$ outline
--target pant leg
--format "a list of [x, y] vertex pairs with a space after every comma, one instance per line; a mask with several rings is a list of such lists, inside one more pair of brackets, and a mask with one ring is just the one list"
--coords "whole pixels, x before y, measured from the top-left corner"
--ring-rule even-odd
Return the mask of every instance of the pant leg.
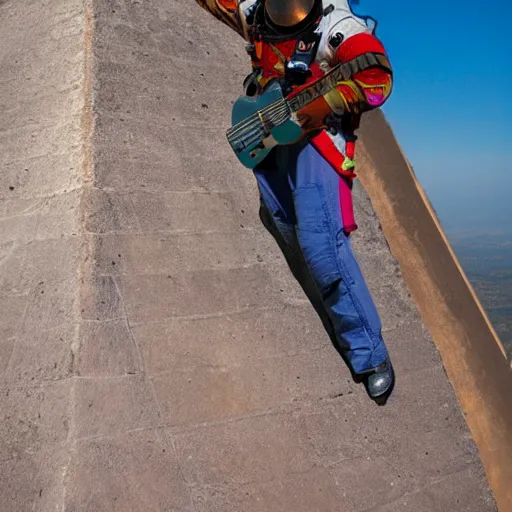
[[260, 194], [260, 220], [269, 233], [274, 237], [284, 256], [293, 275], [306, 290], [308, 295], [316, 291], [312, 281], [308, 282], [308, 270], [297, 239], [295, 228], [296, 223], [292, 193], [289, 182], [287, 168], [279, 167], [276, 157], [276, 153], [274, 150], [254, 171]]
[[339, 190], [339, 177], [312, 145], [306, 145], [298, 149], [287, 148], [287, 162], [294, 206], [297, 238], [303, 255], [309, 270], [322, 298], [322, 302], [333, 325], [337, 339], [346, 352], [346, 358], [356, 374], [375, 367], [384, 361], [388, 355], [381, 331], [381, 324], [379, 316], [359, 266], [351, 248], [350, 240], [343, 231]]
[[260, 193], [260, 210], [259, 214], [263, 225], [276, 241], [284, 256], [289, 268], [318, 314], [334, 346], [344, 355], [339, 347], [332, 323], [324, 307], [320, 293], [310, 273], [298, 241], [295, 227], [296, 221], [292, 193], [287, 166], [280, 165], [276, 152], [272, 152], [254, 171]]

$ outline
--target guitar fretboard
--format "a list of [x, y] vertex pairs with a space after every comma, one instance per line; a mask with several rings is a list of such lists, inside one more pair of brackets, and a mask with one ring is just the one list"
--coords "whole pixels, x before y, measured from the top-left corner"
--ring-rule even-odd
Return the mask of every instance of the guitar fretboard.
[[321, 78], [298, 93], [287, 101], [291, 111], [295, 112], [324, 95], [337, 86], [340, 82], [348, 80], [354, 75], [359, 72], [374, 66], [379, 66], [384, 67], [391, 71], [391, 67], [388, 60], [385, 55], [373, 53], [367, 53], [353, 59], [346, 63], [338, 64]]

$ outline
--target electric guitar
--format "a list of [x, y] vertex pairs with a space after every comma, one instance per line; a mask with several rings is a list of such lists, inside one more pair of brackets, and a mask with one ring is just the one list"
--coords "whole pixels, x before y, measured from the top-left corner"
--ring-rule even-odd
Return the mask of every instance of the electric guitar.
[[[288, 95], [289, 99], [285, 98], [282, 88], [277, 80], [270, 83], [262, 94], [256, 98], [240, 97], [234, 104], [232, 110], [232, 126], [226, 133], [228, 141], [238, 159], [245, 167], [253, 169], [265, 158], [274, 146], [294, 143], [306, 136], [309, 131], [325, 127], [324, 116], [310, 115], [306, 108], [336, 87], [340, 82], [348, 80], [355, 74], [371, 67], [383, 67], [391, 71], [391, 67], [385, 55], [377, 53], [368, 52], [346, 63], [338, 64], [323, 76], [294, 94]], [[324, 114], [331, 112], [329, 107]]]

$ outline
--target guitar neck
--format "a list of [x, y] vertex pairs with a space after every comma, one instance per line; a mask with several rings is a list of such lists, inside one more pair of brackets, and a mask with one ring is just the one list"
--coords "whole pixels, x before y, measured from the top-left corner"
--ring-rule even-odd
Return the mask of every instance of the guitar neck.
[[291, 111], [295, 112], [324, 95], [337, 86], [340, 82], [349, 80], [353, 76], [359, 72], [374, 66], [382, 67], [392, 72], [390, 64], [385, 55], [369, 52], [353, 59], [345, 63], [338, 64], [322, 77], [306, 87], [292, 97], [287, 102]]
[[339, 82], [343, 80], [345, 75], [341, 72], [343, 64], [340, 64], [336, 66], [320, 79], [307, 86], [291, 98], [287, 100], [289, 107], [292, 112], [295, 112], [301, 109], [327, 93], [336, 86]]

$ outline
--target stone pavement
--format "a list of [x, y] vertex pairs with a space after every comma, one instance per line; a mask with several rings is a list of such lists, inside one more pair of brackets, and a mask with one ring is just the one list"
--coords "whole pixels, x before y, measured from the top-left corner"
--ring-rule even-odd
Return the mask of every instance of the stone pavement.
[[0, 3], [0, 103], [0, 335], [0, 512], [80, 512], [364, 512], [488, 512], [496, 510], [478, 455], [437, 352], [408, 294], [364, 190], [356, 186], [358, 230], [353, 243], [383, 319], [385, 334], [397, 371], [397, 389], [385, 408], [376, 406], [352, 380], [269, 235], [259, 226], [256, 186], [250, 173], [236, 163], [224, 138], [230, 110], [248, 66], [242, 42], [190, 0], [83, 2], [56, 0]]

